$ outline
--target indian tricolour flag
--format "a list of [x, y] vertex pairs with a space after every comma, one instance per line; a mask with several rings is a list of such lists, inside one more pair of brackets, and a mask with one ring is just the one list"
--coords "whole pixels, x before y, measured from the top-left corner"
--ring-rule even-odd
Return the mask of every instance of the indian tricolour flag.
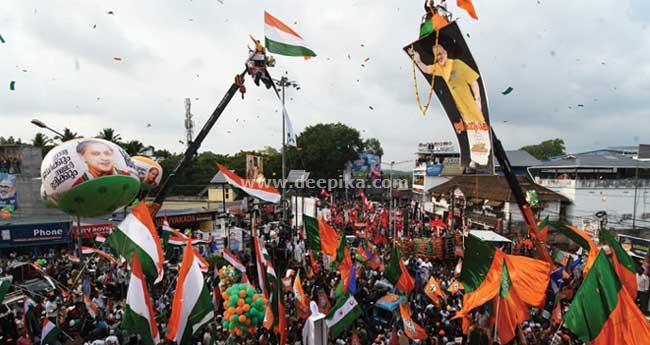
[[226, 180], [232, 186], [241, 190], [249, 195], [262, 200], [273, 203], [278, 203], [281, 198], [279, 191], [275, 188], [271, 186], [244, 179], [240, 177], [222, 165], [218, 163], [217, 164], [218, 169], [223, 173]]
[[164, 258], [161, 243], [152, 219], [145, 204], [142, 202], [132, 208], [130, 213], [119, 225], [107, 240], [107, 244], [113, 248], [118, 254], [128, 260], [132, 260], [134, 251], [137, 251], [144, 272], [149, 279], [154, 279], [154, 283], [161, 282], [163, 275], [163, 264]]
[[228, 262], [235, 268], [241, 272], [245, 274], [246, 270], [245, 266], [244, 266], [238, 258], [227, 248], [225, 248], [223, 252], [223, 258]]
[[265, 29], [265, 41], [266, 47], [269, 52], [287, 56], [315, 57], [316, 55], [311, 49], [307, 47], [302, 37], [288, 26], [267, 12], [265, 11], [264, 15]]
[[126, 300], [126, 306], [123, 320], [120, 327], [129, 331], [133, 334], [139, 334], [145, 344], [152, 345], [160, 343], [159, 332], [146, 282], [136, 250], [131, 266], [131, 276], [128, 288]]
[[53, 344], [57, 343], [57, 338], [61, 331], [56, 325], [47, 318], [44, 318], [44, 320], [41, 331], [41, 344], [44, 345], [49, 344]]
[[174, 298], [166, 335], [167, 339], [181, 345], [191, 343], [192, 335], [197, 333], [201, 328], [214, 319], [213, 304], [209, 289], [205, 282], [201, 272], [199, 260], [190, 242], [188, 241], [185, 248], [174, 293]]

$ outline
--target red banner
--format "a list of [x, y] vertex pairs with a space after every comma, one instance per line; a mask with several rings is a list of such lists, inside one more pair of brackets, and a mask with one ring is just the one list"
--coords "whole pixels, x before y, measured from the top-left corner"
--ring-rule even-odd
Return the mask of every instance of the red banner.
[[[86, 239], [93, 239], [99, 235], [106, 237], [112, 232], [112, 227], [113, 227], [112, 223], [102, 223], [100, 224], [87, 224], [81, 226], [82, 232], [82, 237]], [[73, 238], [77, 239], [77, 227], [75, 224], [72, 229], [73, 234]]]

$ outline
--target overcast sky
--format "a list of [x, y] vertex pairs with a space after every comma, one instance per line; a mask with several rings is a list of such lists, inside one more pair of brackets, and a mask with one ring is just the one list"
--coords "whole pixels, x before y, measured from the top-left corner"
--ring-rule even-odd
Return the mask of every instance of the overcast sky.
[[[451, 126], [435, 98], [426, 117], [419, 113], [414, 94], [411, 62], [400, 48], [417, 38], [423, 0], [335, 0], [325, 1], [183, 0], [3, 0], [0, 9], [0, 33], [7, 43], [0, 45], [0, 136], [17, 136], [29, 141], [38, 130], [28, 122], [35, 117], [55, 128], [69, 127], [86, 136], [94, 136], [103, 128], [112, 127], [122, 136], [176, 152], [184, 148], [177, 140], [184, 140], [184, 98], [191, 98], [198, 131], [241, 69], [247, 55], [248, 35], [263, 38], [263, 10], [267, 10], [301, 34], [318, 56], [310, 60], [277, 56], [278, 64], [270, 73], [278, 77], [287, 71], [302, 87], [287, 93], [288, 111], [296, 131], [320, 122], [341, 122], [358, 129], [364, 138], [377, 137], [385, 149], [384, 161], [413, 159], [418, 142], [455, 140]], [[487, 88], [492, 124], [507, 149], [551, 138], [563, 138], [571, 152], [610, 146], [650, 143], [650, 0], [473, 0], [480, 20], [474, 22], [451, 1], [448, 7], [454, 12], [482, 73]], [[204, 143], [201, 149], [224, 153], [281, 145], [281, 112], [273, 92], [255, 86], [248, 80], [245, 101], [237, 94]], [[418, 73], [423, 98], [428, 93], [427, 85]], [[510, 85], [515, 90], [506, 97], [500, 93]], [[9, 91], [9, 83], [16, 80], [16, 91]]]

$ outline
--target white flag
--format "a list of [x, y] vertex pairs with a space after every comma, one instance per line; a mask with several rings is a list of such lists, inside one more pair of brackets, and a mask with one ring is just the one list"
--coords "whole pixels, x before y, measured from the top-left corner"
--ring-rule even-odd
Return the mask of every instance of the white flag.
[[285, 107], [283, 107], [283, 114], [285, 123], [286, 141], [286, 145], [288, 146], [292, 146], [297, 147], [297, 141], [296, 136], [289, 118]]

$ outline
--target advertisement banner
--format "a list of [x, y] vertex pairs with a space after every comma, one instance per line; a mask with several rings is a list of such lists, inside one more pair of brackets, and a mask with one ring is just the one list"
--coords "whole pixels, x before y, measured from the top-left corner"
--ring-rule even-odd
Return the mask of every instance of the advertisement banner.
[[69, 243], [71, 240], [71, 222], [59, 222], [55, 223], [31, 224], [0, 226], [0, 248], [5, 248], [21, 246], [37, 246]]
[[[404, 47], [404, 51], [409, 55], [415, 67], [419, 69], [433, 88], [450, 120], [460, 146], [461, 160], [461, 165], [465, 168], [469, 167], [476, 170], [491, 171], [491, 134], [490, 130], [488, 105], [483, 81], [476, 63], [456, 22], [452, 22], [439, 31], [434, 31], [430, 34]], [[420, 94], [428, 94], [427, 91]]]
[[265, 181], [263, 165], [263, 157], [259, 156], [252, 155], [248, 154], [250, 155], [246, 155], [246, 179], [254, 181], [258, 183], [264, 183]]
[[245, 230], [241, 228], [237, 227], [234, 227], [229, 230], [229, 249], [232, 251], [237, 252], [243, 250], [244, 234]]
[[18, 206], [17, 197], [16, 175], [0, 172], [0, 209], [7, 206], [12, 206], [15, 210]]
[[381, 180], [381, 157], [372, 153], [360, 153], [358, 159], [353, 161], [351, 165], [351, 171], [352, 179], [359, 180], [366, 180], [372, 182], [376, 181]]
[[439, 176], [442, 172], [444, 165], [440, 164], [428, 163], [426, 165], [426, 176]]
[[[113, 226], [112, 223], [103, 223], [99, 224], [81, 224], [82, 234], [82, 238], [87, 239], [95, 239], [97, 236], [108, 237], [112, 231]], [[75, 224], [72, 228], [72, 234], [74, 239], [78, 238], [77, 237], [77, 227]]]

